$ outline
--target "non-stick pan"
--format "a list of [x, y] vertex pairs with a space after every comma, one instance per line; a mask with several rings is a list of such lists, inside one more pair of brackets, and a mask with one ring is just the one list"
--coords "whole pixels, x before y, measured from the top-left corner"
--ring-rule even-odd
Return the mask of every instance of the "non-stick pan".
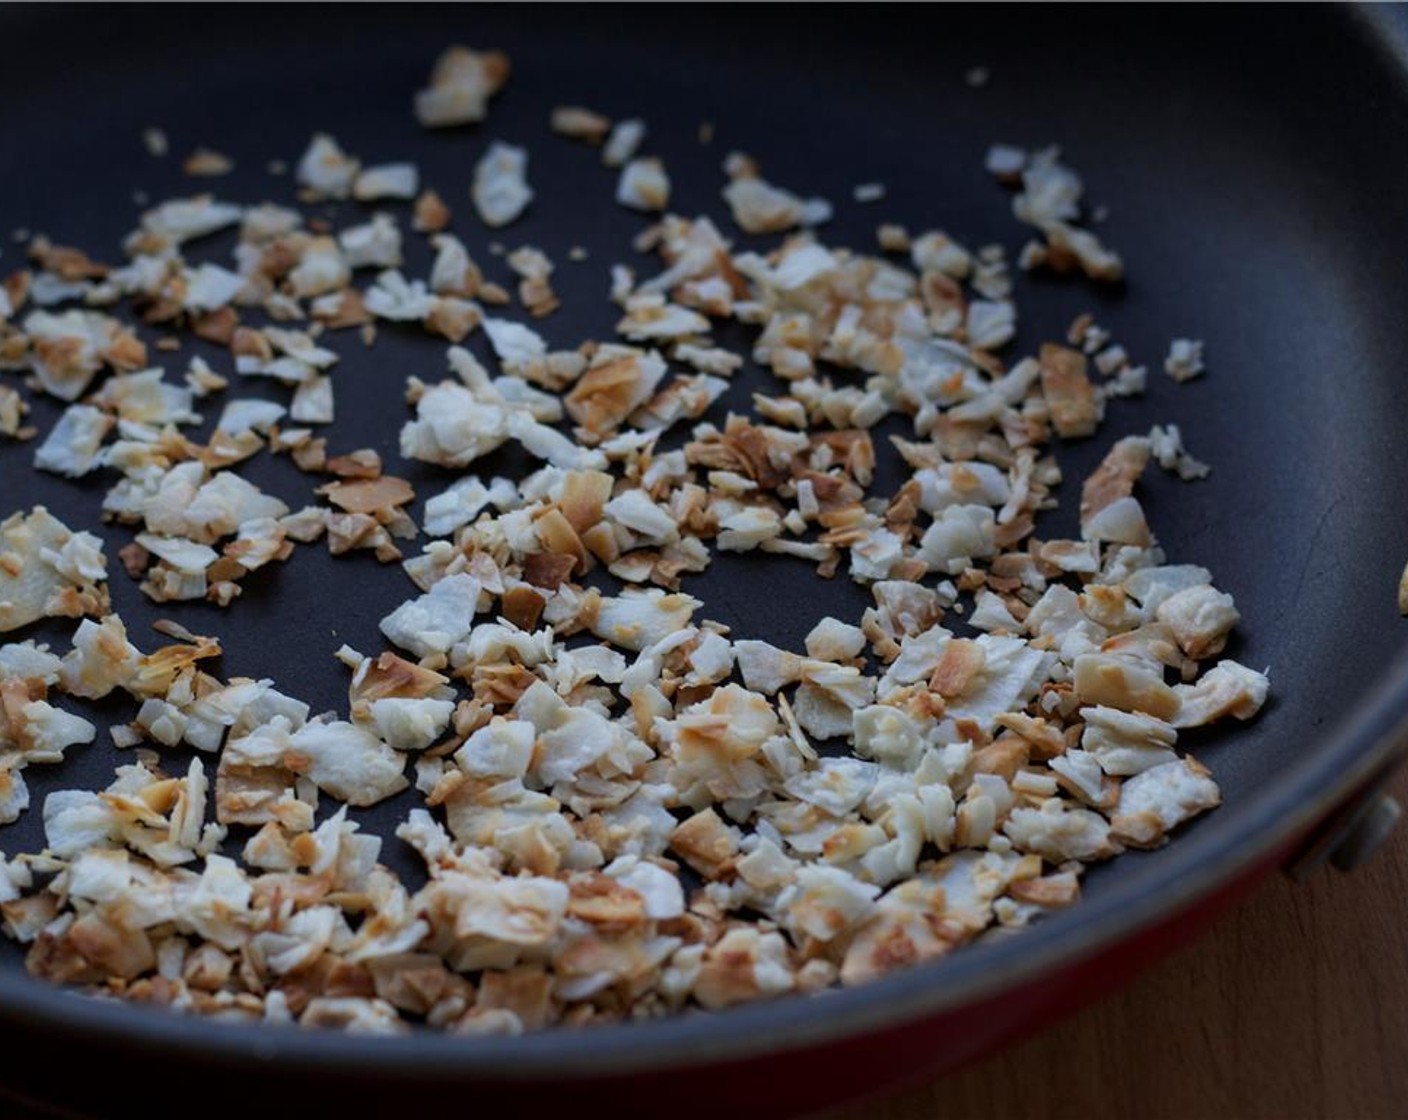
[[[1060, 144], [1107, 215], [1101, 235], [1125, 255], [1130, 281], [1118, 292], [1036, 275], [1017, 280], [1024, 317], [1014, 352], [1060, 335], [1086, 309], [1156, 372], [1171, 337], [1203, 338], [1209, 372], [1187, 386], [1154, 374], [1144, 400], [1117, 403], [1098, 437], [1061, 450], [1068, 478], [1052, 526], [1071, 528], [1074, 485], [1117, 436], [1173, 421], [1214, 473], [1201, 483], [1152, 478], [1143, 493], [1152, 525], [1172, 557], [1204, 563], [1236, 598], [1244, 619], [1232, 656], [1270, 671], [1274, 699], [1255, 723], [1185, 740], [1216, 774], [1226, 802], [1158, 852], [1126, 856], [1091, 873], [1083, 903], [1026, 931], [855, 990], [661, 1022], [514, 1038], [370, 1038], [224, 1025], [80, 997], [28, 980], [15, 952], [0, 971], [0, 1082], [92, 1114], [288, 1113], [300, 1106], [351, 1112], [547, 1107], [617, 1115], [774, 1114], [814, 1108], [964, 1058], [1108, 988], [1185, 936], [1292, 853], [1394, 757], [1408, 717], [1408, 665], [1394, 591], [1408, 551], [1408, 304], [1408, 32], [1401, 11], [1344, 7], [615, 7], [332, 5], [309, 7], [0, 8], [0, 271], [18, 266], [24, 251], [8, 231], [25, 228], [114, 260], [139, 210], [134, 191], [154, 200], [192, 191], [175, 157], [204, 144], [234, 156], [236, 173], [207, 185], [232, 201], [290, 200], [294, 185], [266, 165], [294, 161], [316, 129], [370, 160], [410, 159], [457, 210], [456, 227], [479, 260], [492, 259], [466, 198], [470, 167], [491, 138], [527, 144], [538, 200], [499, 240], [542, 245], [556, 261], [564, 308], [543, 326], [555, 345], [610, 335], [606, 272], [644, 221], [612, 203], [613, 180], [592, 151], [548, 135], [548, 108], [569, 101], [650, 121], [650, 148], [669, 162], [678, 212], [721, 214], [719, 164], [731, 148], [754, 153], [774, 181], [839, 202], [827, 240], [868, 250], [881, 220], [1019, 248], [1025, 234], [981, 164], [989, 143]], [[225, 675], [269, 676], [322, 711], [346, 702], [336, 646], [381, 649], [376, 620], [411, 590], [400, 570], [360, 555], [333, 560], [310, 549], [250, 585], [233, 608], [150, 604], [119, 574], [112, 596], [139, 640], [162, 614], [223, 639]], [[335, 450], [375, 446], [398, 473], [433, 492], [446, 476], [395, 455], [405, 376], [438, 377], [443, 347], [387, 329], [372, 351], [342, 342]], [[803, 567], [725, 558], [687, 586], [736, 631], [794, 646], [821, 613], [855, 614], [864, 596], [844, 579], [824, 583]], [[515, 74], [484, 125], [431, 135], [414, 124], [409, 103], [437, 52], [452, 41], [508, 50]], [[42, 502], [71, 523], [94, 528], [107, 479], [70, 483], [31, 470], [32, 444], [0, 446], [0, 513]], [[29, 770], [36, 805], [51, 789], [105, 785], [118, 752], [97, 744], [59, 767]], [[310, 480], [266, 455], [247, 468], [255, 481], [302, 505]], [[37, 810], [0, 834], [8, 852], [41, 847]], [[410, 804], [399, 800], [359, 815], [384, 835]], [[139, 141], [149, 124], [166, 130], [175, 154], [159, 161]], [[766, 375], [751, 368], [723, 404], [744, 404]], [[883, 203], [851, 203], [854, 184], [884, 182]], [[187, 342], [173, 367], [198, 351], [224, 369], [218, 348]], [[33, 420], [46, 430], [58, 408], [37, 400]], [[62, 642], [66, 626], [25, 632]], [[974, 66], [991, 72], [985, 86], [964, 80]]]

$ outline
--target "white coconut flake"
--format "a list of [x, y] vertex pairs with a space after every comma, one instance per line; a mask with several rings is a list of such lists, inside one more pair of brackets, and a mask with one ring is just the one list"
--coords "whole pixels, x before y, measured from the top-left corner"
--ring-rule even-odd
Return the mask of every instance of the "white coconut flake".
[[421, 657], [433, 654], [445, 654], [468, 635], [472, 627], [481, 590], [479, 582], [471, 576], [462, 573], [441, 579], [425, 594], [403, 604], [380, 622], [381, 631], [389, 640]]
[[412, 199], [419, 193], [419, 173], [415, 164], [407, 162], [369, 166], [359, 173], [352, 186], [352, 196], [359, 201], [376, 201], [388, 199], [407, 200]]
[[113, 418], [100, 410], [86, 405], [70, 405], [63, 413], [41, 445], [37, 448], [34, 461], [37, 468], [68, 477], [79, 477], [93, 470], [99, 464], [101, 444], [114, 425]]
[[276, 402], [248, 399], [228, 401], [217, 424], [217, 429], [232, 435], [250, 431], [267, 432], [286, 415], [287, 409]]
[[295, 175], [298, 182], [322, 196], [335, 199], [348, 197], [359, 172], [361, 162], [343, 151], [336, 140], [326, 133], [316, 133], [296, 166]]
[[475, 166], [471, 196], [481, 220], [491, 228], [500, 228], [514, 222], [532, 201], [534, 194], [526, 179], [528, 156], [527, 150], [495, 141], [488, 149]]
[[423, 126], [432, 128], [455, 126], [485, 120], [489, 100], [507, 81], [510, 67], [508, 57], [499, 51], [478, 52], [459, 45], [445, 51], [437, 60], [431, 74], [429, 85], [414, 96], [414, 113]]
[[321, 789], [353, 806], [369, 806], [405, 789], [409, 783], [404, 776], [404, 758], [372, 734], [350, 723], [333, 721], [327, 723], [311, 722], [293, 733], [290, 744], [297, 757], [300, 771]]
[[668, 207], [670, 195], [670, 182], [663, 161], [654, 157], [633, 159], [623, 168], [616, 192], [617, 202], [630, 208], [642, 211], [663, 211]]
[[646, 125], [643, 120], [631, 118], [619, 121], [612, 127], [602, 151], [602, 162], [609, 167], [621, 167], [627, 164], [635, 155], [646, 135]]
[[734, 178], [724, 189], [723, 195], [731, 210], [734, 222], [747, 233], [756, 234], [785, 232], [799, 226], [815, 226], [830, 221], [833, 209], [824, 199], [816, 198], [805, 200], [790, 192], [774, 186], [759, 178]]
[[343, 230], [339, 235], [339, 242], [346, 264], [353, 269], [364, 267], [391, 268], [399, 267], [402, 262], [402, 240], [400, 232], [390, 215], [378, 213], [367, 223]]
[[1198, 340], [1183, 338], [1175, 338], [1170, 344], [1169, 350], [1164, 362], [1165, 373], [1172, 379], [1178, 382], [1188, 381], [1200, 375], [1205, 369], [1203, 361], [1203, 343]]

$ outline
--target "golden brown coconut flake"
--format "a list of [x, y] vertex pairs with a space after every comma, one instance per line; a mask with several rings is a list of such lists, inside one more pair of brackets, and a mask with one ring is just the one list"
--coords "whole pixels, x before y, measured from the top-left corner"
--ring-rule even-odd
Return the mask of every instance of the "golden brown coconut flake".
[[228, 174], [234, 170], [234, 161], [225, 154], [209, 148], [197, 148], [184, 160], [182, 166], [184, 174], [191, 177], [218, 177]]
[[447, 127], [482, 121], [487, 115], [489, 101], [508, 81], [511, 67], [509, 57], [498, 50], [481, 52], [457, 45], [449, 48], [437, 58], [431, 73], [428, 87], [417, 93], [414, 102], [415, 115], [423, 126], [431, 128]]
[[556, 134], [598, 146], [604, 141], [612, 126], [611, 120], [601, 114], [580, 106], [555, 106], [551, 112], [549, 123], [551, 130]]

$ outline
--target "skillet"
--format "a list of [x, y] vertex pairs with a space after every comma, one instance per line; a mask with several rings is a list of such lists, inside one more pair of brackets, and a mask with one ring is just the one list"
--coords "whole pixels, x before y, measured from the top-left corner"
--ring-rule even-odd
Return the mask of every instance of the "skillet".
[[[566, 100], [650, 120], [650, 147], [671, 166], [677, 212], [720, 214], [718, 164], [733, 147], [756, 154], [773, 180], [839, 203], [825, 239], [867, 250], [882, 219], [1017, 249], [1027, 234], [980, 165], [988, 143], [1061, 144], [1095, 203], [1110, 207], [1101, 235], [1124, 254], [1130, 282], [1114, 293], [1069, 280], [1018, 278], [1021, 330], [1011, 352], [1025, 352], [1088, 309], [1155, 371], [1172, 336], [1205, 340], [1209, 374], [1181, 387], [1154, 373], [1146, 399], [1116, 405], [1097, 438], [1061, 449], [1067, 480], [1051, 531], [1071, 526], [1074, 486], [1116, 437], [1172, 421], [1214, 474], [1195, 486], [1150, 477], [1143, 492], [1151, 523], [1171, 557], [1205, 564], [1236, 598], [1245, 622], [1229, 655], [1272, 672], [1273, 700], [1253, 724], [1184, 740], [1218, 777], [1226, 803], [1157, 853], [1128, 855], [1090, 874], [1084, 903], [1027, 931], [853, 991], [665, 1022], [513, 1039], [365, 1038], [233, 1027], [83, 999], [27, 980], [16, 953], [0, 957], [0, 1021], [12, 1089], [100, 1116], [118, 1108], [114, 1087], [159, 1063], [164, 1083], [216, 1078], [232, 1085], [202, 1109], [248, 1111], [250, 1100], [357, 1108], [546, 1102], [625, 1115], [780, 1114], [811, 1109], [977, 1053], [1113, 985], [1190, 933], [1300, 847], [1396, 756], [1408, 711], [1408, 664], [1393, 592], [1408, 549], [1408, 522], [1394, 513], [1408, 480], [1408, 417], [1407, 213], [1397, 200], [1408, 175], [1408, 20], [1391, 8], [1160, 8], [551, 8], [539, 7], [7, 8], [0, 10], [0, 232], [23, 226], [114, 261], [138, 211], [133, 190], [157, 200], [192, 190], [175, 157], [203, 143], [233, 155], [237, 171], [208, 185], [232, 201], [290, 200], [292, 182], [267, 173], [268, 159], [292, 162], [319, 128], [369, 160], [413, 159], [458, 212], [455, 226], [481, 261], [489, 236], [470, 218], [466, 190], [473, 161], [493, 138], [529, 145], [537, 203], [501, 240], [542, 245], [559, 262], [576, 243], [591, 255], [554, 276], [565, 305], [543, 328], [560, 345], [610, 331], [605, 272], [644, 222], [610, 202], [613, 180], [591, 152], [547, 135], [547, 109]], [[223, 674], [268, 675], [321, 711], [341, 703], [346, 677], [329, 655], [340, 643], [379, 650], [376, 621], [409, 592], [403, 574], [363, 556], [333, 561], [310, 550], [251, 586], [229, 612], [193, 603], [158, 609], [116, 574], [113, 599], [140, 644], [149, 621], [167, 614], [224, 642]], [[854, 615], [863, 599], [849, 583], [732, 558], [687, 585], [715, 619], [794, 648], [820, 614]], [[439, 376], [441, 346], [386, 331], [374, 351], [340, 344], [338, 446], [378, 448], [391, 470], [432, 493], [445, 476], [395, 456], [405, 375]], [[516, 73], [485, 124], [444, 134], [422, 133], [408, 108], [437, 52], [455, 41], [509, 51]], [[75, 527], [94, 527], [106, 480], [71, 483], [31, 470], [32, 446], [0, 446], [2, 512], [42, 503]], [[55, 768], [28, 771], [36, 804], [52, 789], [105, 785], [117, 752], [98, 745]], [[264, 456], [244, 469], [262, 488], [306, 499], [306, 480]], [[36, 850], [38, 812], [0, 833], [0, 849]], [[153, 161], [138, 138], [153, 123], [172, 136], [174, 157]], [[395, 800], [358, 816], [385, 836], [409, 805]], [[885, 182], [882, 204], [851, 204], [854, 183]], [[767, 378], [754, 368], [722, 404], [740, 403]], [[174, 1090], [146, 1103], [158, 1116], [188, 1107]], [[32, 418], [45, 431], [59, 410], [38, 400]], [[0, 270], [17, 267], [23, 248], [5, 243]], [[992, 71], [985, 87], [964, 82], [973, 65]], [[66, 626], [24, 631], [62, 644]]]

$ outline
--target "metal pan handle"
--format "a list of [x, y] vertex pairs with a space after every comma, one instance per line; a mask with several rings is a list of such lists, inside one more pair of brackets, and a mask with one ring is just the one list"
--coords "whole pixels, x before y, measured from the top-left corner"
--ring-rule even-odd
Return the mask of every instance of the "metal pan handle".
[[1305, 843], [1285, 865], [1284, 870], [1294, 880], [1301, 881], [1327, 863], [1341, 871], [1351, 871], [1367, 862], [1388, 840], [1403, 814], [1402, 805], [1386, 789], [1403, 760], [1400, 755], [1388, 763], [1313, 831]]

